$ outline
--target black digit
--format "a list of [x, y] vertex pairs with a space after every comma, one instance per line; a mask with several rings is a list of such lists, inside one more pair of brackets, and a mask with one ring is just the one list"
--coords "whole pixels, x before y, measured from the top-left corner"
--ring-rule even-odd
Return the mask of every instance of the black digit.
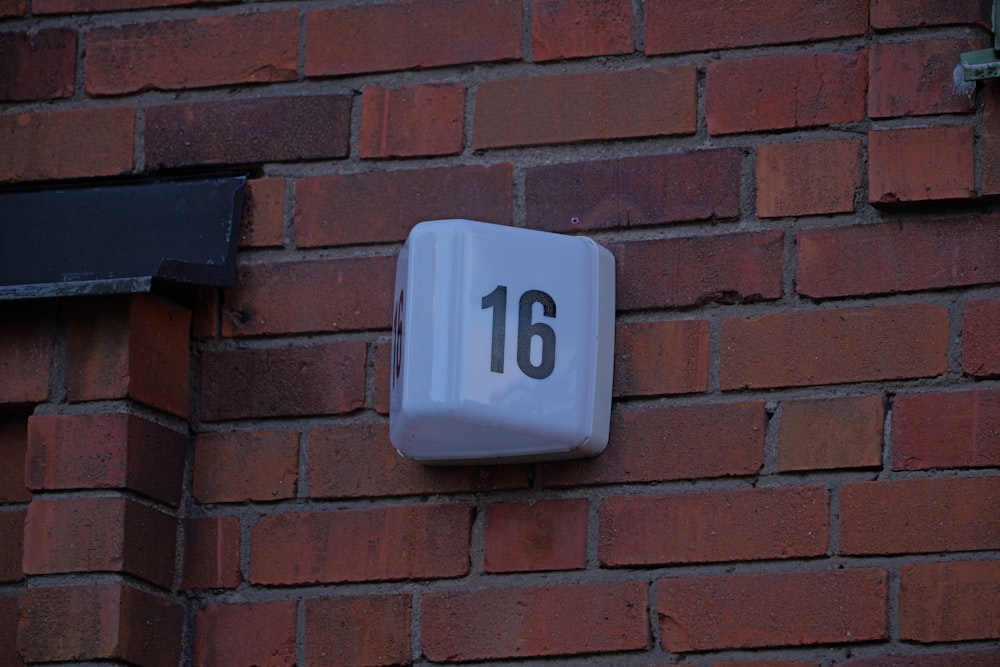
[[391, 378], [393, 387], [401, 372], [401, 367], [403, 332], [404, 296], [404, 291], [400, 290], [394, 314], [393, 329], [392, 363], [393, 373]]
[[[532, 322], [534, 303], [542, 303], [543, 315], [552, 318], [556, 317], [556, 305], [551, 295], [539, 290], [528, 290], [521, 297], [519, 303], [517, 343], [517, 362], [519, 367], [526, 375], [535, 379], [544, 379], [553, 372], [555, 359], [555, 333], [550, 325], [540, 322]], [[540, 338], [542, 346], [539, 364], [534, 366], [531, 362], [531, 339], [536, 336]]]
[[482, 309], [493, 308], [492, 327], [492, 342], [490, 370], [497, 373], [504, 373], [504, 357], [506, 314], [507, 287], [499, 284], [492, 292], [482, 298]]

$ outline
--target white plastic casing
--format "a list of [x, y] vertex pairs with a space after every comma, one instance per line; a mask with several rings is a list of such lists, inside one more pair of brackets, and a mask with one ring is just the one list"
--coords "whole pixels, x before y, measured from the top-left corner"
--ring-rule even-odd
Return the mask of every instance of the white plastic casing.
[[607, 445], [610, 416], [614, 341], [614, 259], [610, 252], [590, 239], [464, 220], [440, 220], [420, 223], [412, 229], [397, 261], [391, 369], [390, 440], [405, 457], [433, 464], [494, 463], [561, 459], [597, 455]]

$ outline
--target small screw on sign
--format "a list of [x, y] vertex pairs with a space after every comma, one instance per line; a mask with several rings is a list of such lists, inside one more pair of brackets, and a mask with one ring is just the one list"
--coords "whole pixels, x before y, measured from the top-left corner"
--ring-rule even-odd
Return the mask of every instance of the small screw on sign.
[[580, 219], [581, 218], [573, 216], [575, 217], [571, 217], [570, 221], [572, 225], [579, 225], [580, 223]]

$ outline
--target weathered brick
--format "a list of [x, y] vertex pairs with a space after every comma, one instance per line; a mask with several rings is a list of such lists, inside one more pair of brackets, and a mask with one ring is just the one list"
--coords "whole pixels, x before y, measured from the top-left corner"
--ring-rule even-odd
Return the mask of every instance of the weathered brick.
[[464, 137], [465, 86], [461, 84], [438, 83], [434, 84], [415, 84], [394, 89], [380, 86], [366, 86], [362, 93], [362, 109], [359, 144], [359, 157], [364, 158], [379, 158], [454, 155], [462, 152]]
[[250, 582], [259, 585], [283, 585], [461, 577], [468, 573], [472, 508], [464, 505], [424, 505], [319, 512], [290, 512], [265, 516], [254, 526], [250, 559]]
[[90, 96], [117, 95], [149, 90], [175, 90], [226, 85], [296, 80], [297, 76], [298, 40], [298, 12], [289, 10], [213, 16], [209, 18], [170, 20], [93, 28], [86, 33], [85, 86]]
[[296, 627], [297, 605], [295, 600], [225, 604], [209, 604], [199, 609], [195, 617], [193, 667], [241, 667], [247, 665], [257, 665], [269, 667], [293, 667], [296, 663]]
[[1000, 543], [1000, 476], [987, 477], [910, 479], [891, 481], [849, 483], [842, 486], [840, 505], [840, 553], [857, 555], [868, 554], [925, 553], [998, 549]]
[[832, 140], [786, 144], [770, 144], [759, 147], [757, 154], [757, 214], [764, 218], [853, 212], [855, 193], [861, 182], [861, 142], [856, 140]]
[[880, 466], [886, 406], [883, 396], [865, 396], [807, 400], [787, 400], [782, 402], [778, 432], [778, 470], [782, 472], [805, 470], [876, 467]]
[[517, 3], [482, 0], [408, 0], [404, 2], [352, 6], [308, 11], [305, 17], [305, 72], [307, 76], [331, 76], [369, 72], [427, 68], [467, 63], [513, 60], [521, 58], [522, 26], [522, 7]]
[[27, 433], [26, 420], [22, 418], [8, 417], [0, 417], [0, 503], [9, 502], [24, 502], [29, 501], [31, 497], [25, 479], [25, 462], [27, 450]]
[[204, 589], [235, 588], [241, 583], [240, 562], [241, 526], [238, 516], [188, 518], [184, 523], [184, 556], [181, 581], [181, 589]]
[[878, 130], [869, 133], [868, 188], [869, 202], [875, 205], [886, 205], [895, 203], [936, 200], [967, 199], [976, 196], [974, 167], [975, 129], [970, 126], [938, 126], [934, 127]]
[[709, 357], [709, 323], [704, 320], [627, 322], [616, 325], [613, 394], [619, 396], [652, 395], [703, 392], [707, 390]]
[[174, 568], [176, 533], [176, 519], [161, 512], [123, 497], [52, 499], [35, 499], [29, 506], [25, 520], [23, 569], [26, 574], [46, 574], [80, 572], [120, 572], [133, 575], [167, 589], [172, 587]]
[[404, 240], [412, 226], [420, 221], [449, 218], [463, 218], [510, 225], [513, 217], [513, 171], [511, 163], [487, 166], [468, 166], [350, 174], [301, 178], [296, 183], [295, 237], [298, 247], [334, 246], [367, 243], [390, 243]]
[[195, 440], [194, 470], [192, 493], [200, 503], [216, 503], [252, 501], [272, 501], [294, 497], [297, 488], [298, 472], [299, 432], [290, 430], [272, 430], [268, 431], [238, 431], [207, 433], [199, 435]]
[[589, 162], [557, 164], [528, 168], [525, 173], [525, 201], [528, 227], [550, 231], [584, 231], [602, 229], [627, 229], [633, 227], [686, 221], [735, 218], [739, 214], [741, 150], [736, 149], [717, 149]]
[[834, 309], [773, 314], [755, 318], [734, 317], [722, 320], [720, 340], [720, 375], [722, 390], [773, 387], [818, 385], [879, 380], [936, 376], [947, 371], [948, 313], [944, 307], [926, 304], [906, 304], [857, 309]]
[[[23, 667], [24, 663], [17, 649], [18, 607], [18, 598], [14, 596], [0, 597], [0, 663], [6, 667]], [[4, 2], [0, 1], [0, 16], [3, 15]]]
[[991, 24], [989, 14], [990, 2], [969, 2], [965, 0], [870, 0], [870, 18], [872, 27], [885, 30], [897, 28], [946, 25], [968, 23], [978, 23], [987, 27]]
[[607, 72], [574, 73], [526, 78], [487, 80], [480, 85], [476, 94], [473, 133], [473, 147], [479, 149], [566, 143], [593, 140], [693, 134], [697, 124], [697, 71], [692, 65]]
[[23, 544], [24, 525], [26, 516], [26, 511], [22, 509], [0, 512], [0, 582], [15, 582], [23, 579], [22, 568]]
[[632, 53], [635, 48], [635, 18], [630, 0], [543, 0], [532, 5], [532, 60], [536, 62], [606, 55], [616, 55]]
[[283, 416], [341, 414], [363, 407], [365, 390], [366, 343], [358, 341], [296, 347], [205, 351], [202, 356], [202, 377], [201, 418], [207, 421]]
[[562, 655], [614, 651], [642, 650], [649, 647], [647, 585], [643, 582], [595, 583], [529, 588], [508, 588], [425, 593], [422, 603], [421, 647], [430, 661], [465, 661]]
[[0, 17], [21, 16], [25, 15], [27, 12], [27, 0], [0, 0]]
[[391, 342], [376, 344], [373, 396], [373, 407], [376, 412], [387, 416], [390, 412], [390, 401], [391, 379], [390, 375], [391, 359]]
[[407, 594], [384, 594], [380, 595], [334, 596], [308, 599], [305, 604], [306, 624], [305, 650], [309, 666], [332, 667], [369, 665], [375, 667], [411, 664], [411, 596]]
[[245, 190], [241, 218], [240, 248], [258, 247], [279, 247], [283, 245], [284, 232], [283, 228], [286, 180], [281, 178], [248, 179]]
[[1000, 660], [1000, 650], [972, 651], [955, 650], [945, 653], [911, 653], [854, 658], [843, 662], [837, 663], [836, 667], [994, 667]]
[[984, 91], [986, 100], [982, 116], [982, 126], [979, 157], [981, 176], [981, 191], [983, 195], [993, 195], [1000, 194], [1000, 89], [994, 88], [988, 88]]
[[0, 182], [5, 182], [84, 177], [114, 176], [130, 172], [133, 168], [133, 149], [135, 126], [135, 111], [129, 107], [102, 107], [63, 110], [28, 112], [0, 115]]
[[792, 0], [746, 0], [723, 10], [717, 6], [693, 0], [648, 0], [645, 10], [645, 50], [647, 54], [657, 54], [715, 50], [738, 47], [804, 42], [864, 34], [868, 27], [868, 9], [866, 0], [836, 0], [828, 2], [803, 4]]
[[21, 101], [42, 100], [71, 97], [74, 93], [77, 46], [77, 31], [66, 28], [54, 28], [28, 32], [0, 32], [0, 101]]
[[712, 667], [819, 667], [819, 663], [811, 661], [787, 660], [756, 660], [752, 661], [725, 661], [712, 663]]
[[784, 236], [781, 230], [640, 241], [628, 241], [606, 244], [616, 257], [616, 308], [621, 311], [691, 306], [709, 303], [747, 303], [781, 298], [782, 292], [782, 271]]
[[182, 5], [203, 5], [223, 3], [230, 0], [32, 0], [32, 14], [89, 13], [96, 12], [125, 11], [137, 9], [160, 7], [170, 7]]
[[757, 573], [693, 578], [662, 579], [658, 581], [656, 605], [663, 649], [673, 652], [857, 642], [887, 639], [888, 579], [883, 569], [861, 568], [810, 572]]
[[708, 64], [705, 94], [706, 121], [710, 133], [714, 135], [809, 127], [864, 120], [868, 59], [863, 53], [814, 53], [778, 55], [713, 61]]
[[25, 481], [31, 490], [125, 489], [139, 493], [173, 506], [180, 504], [188, 440], [186, 435], [123, 412], [69, 415], [36, 415], [29, 418]]
[[350, 119], [352, 99], [344, 95], [320, 95], [280, 98], [265, 98], [224, 101], [194, 102], [146, 108], [144, 143], [147, 169], [198, 165], [256, 163], [345, 158], [349, 152]]
[[[0, 404], [31, 404], [45, 401], [49, 393], [49, 378], [56, 328], [55, 311], [48, 307], [34, 303], [7, 302], [0, 305], [0, 352]], [[4, 158], [0, 150], [0, 162]]]
[[1000, 638], [1000, 561], [965, 561], [957, 562], [906, 564], [901, 571], [899, 599], [900, 637], [905, 640], [927, 643]]
[[892, 468], [897, 469], [923, 469], [1000, 466], [1000, 390], [983, 389], [981, 390], [897, 395], [893, 404], [892, 437]]
[[913, 42], [878, 42], [872, 46], [870, 61], [868, 111], [870, 117], [875, 118], [970, 112], [975, 110], [975, 96], [957, 89], [954, 82], [954, 70], [962, 53], [984, 48], [981, 40], [951, 38]]
[[311, 260], [262, 264], [244, 264], [238, 268], [235, 287], [224, 291], [222, 330], [223, 336], [239, 336], [284, 333], [351, 331], [370, 329], [388, 329], [391, 325], [391, 317], [395, 256], [380, 256], [322, 260]]
[[318, 426], [310, 432], [308, 472], [310, 496], [316, 498], [388, 497], [404, 495], [494, 491], [504, 489], [523, 489], [528, 487], [528, 467], [523, 465], [429, 467], [401, 457], [389, 441], [387, 423]]
[[1000, 217], [983, 215], [973, 217], [938, 220], [901, 220], [890, 223], [799, 230], [796, 241], [797, 254], [796, 289], [801, 295], [817, 298], [896, 293], [1000, 282], [1000, 237], [995, 233]]
[[[632, 483], [756, 474], [763, 463], [767, 415], [763, 403], [728, 403], [682, 406], [646, 407], [619, 407], [612, 412], [609, 445], [602, 455], [593, 459], [547, 464], [542, 469], [541, 482], [547, 487], [585, 484]], [[717, 443], [707, 448], [704, 443]]]
[[587, 546], [588, 499], [582, 498], [571, 498], [540, 501], [494, 503], [487, 506], [486, 515], [484, 570], [490, 573], [580, 569], [586, 568]]
[[826, 551], [829, 532], [829, 497], [826, 489], [818, 486], [750, 489], [658, 495], [614, 496], [606, 499], [601, 503], [599, 553], [601, 564], [606, 567], [623, 567], [704, 562], [723, 562], [823, 556]]
[[962, 345], [962, 366], [964, 373], [978, 377], [986, 377], [1000, 375], [1000, 341], [994, 333], [1000, 329], [1000, 300], [986, 299], [971, 299], [966, 302], [963, 314]]

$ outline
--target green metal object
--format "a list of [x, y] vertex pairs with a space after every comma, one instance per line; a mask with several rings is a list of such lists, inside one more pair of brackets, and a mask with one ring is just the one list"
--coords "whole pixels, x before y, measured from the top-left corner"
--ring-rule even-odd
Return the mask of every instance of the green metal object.
[[1000, 78], [1000, 35], [997, 30], [1000, 25], [1000, 3], [994, 0], [992, 9], [993, 47], [986, 49], [963, 53], [960, 57], [964, 81], [972, 81], [993, 78]]

